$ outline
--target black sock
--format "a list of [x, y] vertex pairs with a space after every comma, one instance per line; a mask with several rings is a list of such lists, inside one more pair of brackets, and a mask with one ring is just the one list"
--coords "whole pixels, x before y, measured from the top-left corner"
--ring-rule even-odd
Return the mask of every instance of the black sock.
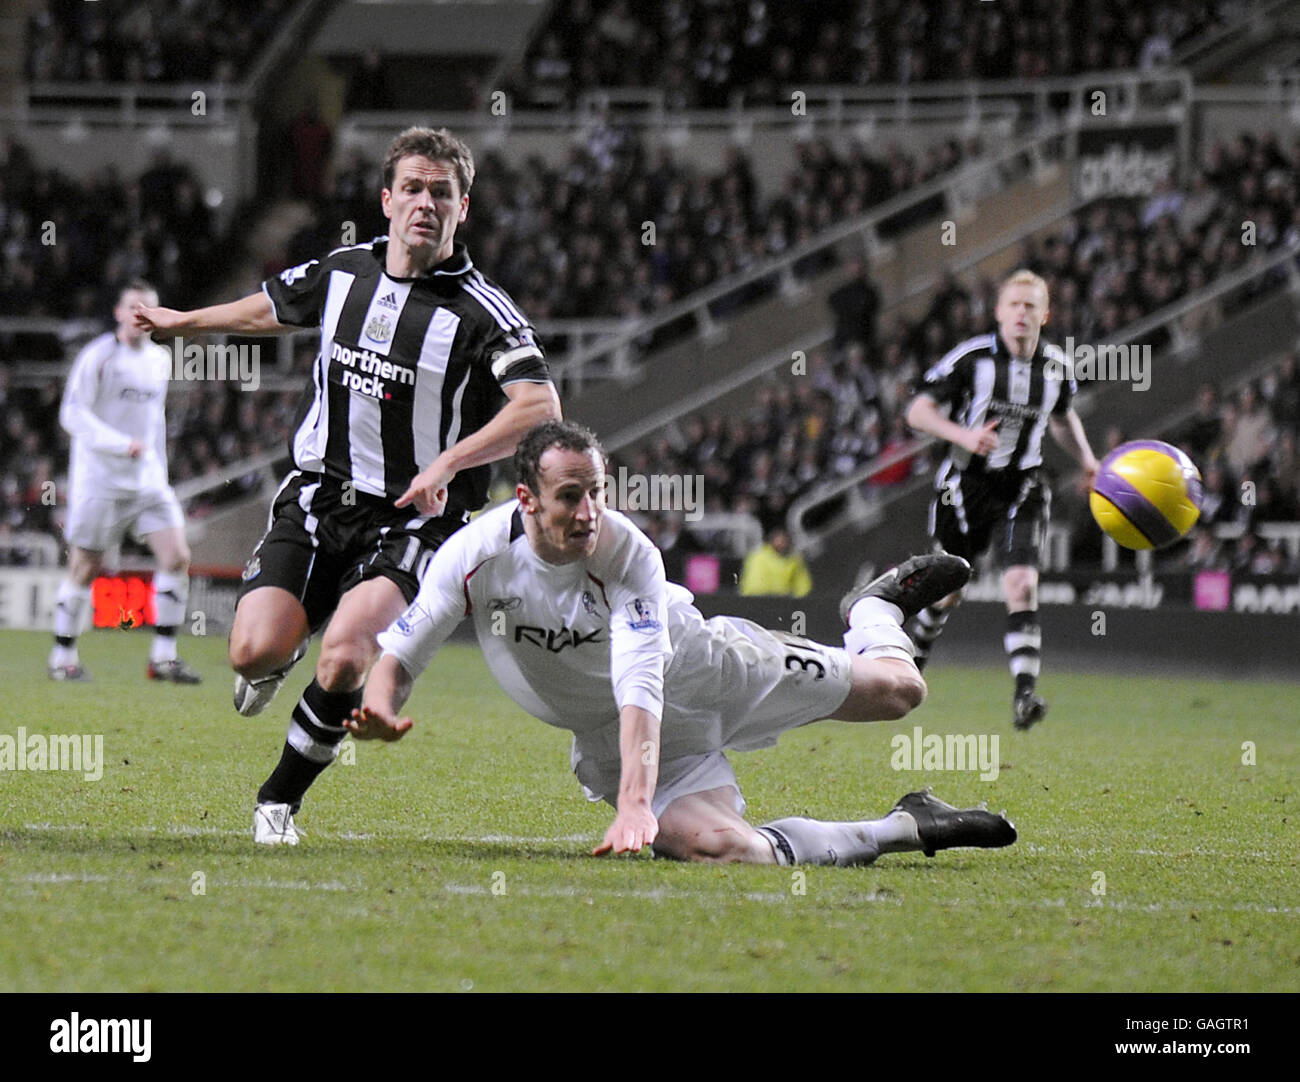
[[342, 723], [361, 702], [362, 690], [334, 693], [325, 691], [314, 679], [296, 705], [279, 764], [258, 791], [258, 803], [289, 803], [294, 814], [299, 810], [306, 791], [333, 760], [347, 732]]
[[1003, 639], [1011, 671], [1015, 680], [1015, 690], [1017, 695], [1033, 691], [1040, 671], [1041, 647], [1041, 633], [1036, 609], [1009, 613], [1007, 619], [1007, 633]]
[[915, 659], [918, 669], [923, 669], [935, 642], [941, 633], [951, 613], [951, 609], [930, 606], [920, 611], [911, 623], [910, 634], [915, 647]]

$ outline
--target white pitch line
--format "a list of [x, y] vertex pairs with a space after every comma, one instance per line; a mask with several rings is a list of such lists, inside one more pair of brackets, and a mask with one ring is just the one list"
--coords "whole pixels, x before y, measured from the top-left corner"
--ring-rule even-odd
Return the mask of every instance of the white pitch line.
[[109, 882], [113, 880], [111, 876], [85, 873], [33, 873], [16, 876], [13, 881], [21, 883], [43, 884], [92, 883]]
[[[1121, 900], [1046, 898], [1024, 899], [991, 898], [987, 900], [928, 897], [920, 900], [942, 909], [1019, 907], [1037, 910], [1105, 910], [1159, 915], [1174, 912], [1227, 912], [1300, 917], [1300, 907], [1247, 903], [1229, 904], [1178, 900], [1144, 903]], [[431, 889], [458, 896], [482, 896], [544, 898], [582, 898], [595, 897], [655, 901], [676, 900], [715, 904], [719, 899], [693, 891], [659, 887], [647, 889], [609, 889], [598, 887], [544, 887], [515, 884], [508, 883], [504, 892], [495, 892], [491, 886], [478, 883], [429, 884]], [[207, 887], [364, 893], [375, 888], [333, 881], [290, 880], [212, 877], [207, 880]], [[7, 878], [0, 875], [0, 881], [34, 885], [61, 885], [117, 882], [119, 877], [86, 873], [30, 873]], [[767, 904], [798, 904], [800, 898], [815, 899], [815, 887], [806, 896], [778, 892], [747, 892], [739, 896], [745, 900]], [[889, 889], [883, 892], [870, 891], [853, 897], [852, 902], [889, 904], [894, 906], [918, 904], [916, 898], [905, 899]], [[163, 886], [172, 883], [171, 879], [154, 876], [149, 881]]]
[[[323, 832], [303, 828], [303, 838], [336, 841], [405, 841], [527, 845], [552, 844], [595, 843], [600, 838], [595, 834], [575, 834], [556, 836], [525, 836], [502, 834], [464, 835], [448, 835], [425, 832], [417, 835], [346, 831], [338, 832]], [[187, 825], [171, 825], [163, 827], [146, 825], [115, 832], [117, 837], [152, 836], [198, 836], [249, 837], [252, 830], [235, 830], [212, 827], [198, 827]], [[87, 833], [94, 829], [86, 825], [42, 823], [26, 823], [22, 829], [33, 833]]]

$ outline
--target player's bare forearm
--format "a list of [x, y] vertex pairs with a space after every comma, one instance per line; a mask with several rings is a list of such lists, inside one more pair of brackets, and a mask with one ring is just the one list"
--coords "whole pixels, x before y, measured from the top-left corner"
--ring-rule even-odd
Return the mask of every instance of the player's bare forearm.
[[509, 385], [504, 389], [509, 401], [488, 423], [447, 449], [413, 479], [406, 490], [394, 503], [401, 508], [413, 503], [423, 515], [440, 515], [444, 512], [450, 482], [460, 470], [488, 464], [513, 453], [520, 439], [532, 427], [547, 420], [561, 418], [560, 403], [553, 384], [519, 383]]
[[912, 401], [905, 415], [906, 422], [913, 430], [933, 436], [977, 454], [987, 454], [997, 446], [996, 428], [999, 422], [995, 420], [975, 429], [968, 429], [952, 421], [941, 412], [935, 400], [924, 394], [920, 394]]
[[1055, 440], [1075, 460], [1088, 476], [1089, 484], [1094, 480], [1099, 465], [1091, 448], [1081, 421], [1075, 410], [1071, 408], [1064, 417], [1051, 417], [1049, 425]]
[[647, 710], [634, 706], [624, 706], [620, 712], [620, 740], [621, 774], [616, 817], [600, 845], [593, 850], [594, 856], [607, 853], [636, 852], [653, 842], [658, 833], [658, 825], [652, 809], [652, 801], [657, 784], [660, 743], [660, 719]]
[[165, 308], [140, 306], [135, 310], [136, 326], [160, 337], [169, 337], [187, 333], [237, 333], [259, 335], [290, 332], [298, 328], [278, 323], [273, 305], [265, 293], [260, 291], [235, 301], [188, 311], [181, 311]]
[[413, 678], [395, 656], [384, 653], [370, 671], [364, 688], [362, 706], [352, 712], [352, 716], [343, 723], [358, 739], [378, 739], [393, 741], [401, 738], [413, 725], [411, 718], [399, 717], [398, 713], [409, 697], [413, 686]]
[[445, 465], [454, 472], [493, 462], [512, 454], [523, 435], [536, 425], [548, 420], [561, 420], [562, 414], [558, 394], [551, 383], [516, 383], [506, 386], [507, 403], [489, 422], [476, 432], [466, 436], [444, 452]]
[[415, 680], [393, 654], [384, 653], [373, 666], [367, 678], [363, 694], [363, 705], [388, 714], [396, 714], [409, 698]]
[[619, 795], [620, 807], [625, 799], [630, 802], [642, 802], [648, 807], [653, 797], [657, 784], [660, 742], [660, 719], [645, 709], [634, 706], [624, 706], [620, 712], [620, 743], [621, 773]]

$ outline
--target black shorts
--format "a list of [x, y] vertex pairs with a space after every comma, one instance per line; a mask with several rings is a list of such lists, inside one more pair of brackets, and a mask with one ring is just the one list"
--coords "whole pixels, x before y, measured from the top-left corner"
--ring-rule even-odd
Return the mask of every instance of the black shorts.
[[999, 472], [970, 475], [953, 472], [937, 492], [931, 504], [929, 520], [929, 534], [944, 550], [973, 562], [992, 548], [997, 567], [1030, 566], [1041, 569], [1046, 530], [1050, 516], [1051, 492], [1037, 475]]
[[258, 587], [275, 586], [288, 590], [303, 604], [313, 635], [329, 619], [344, 592], [363, 581], [382, 576], [397, 584], [409, 605], [419, 591], [419, 576], [442, 542], [469, 520], [468, 510], [449, 508], [440, 518], [422, 519], [413, 508], [396, 509], [388, 498], [344, 490], [336, 479], [294, 471], [286, 478], [272, 504], [270, 524], [245, 567], [239, 598]]

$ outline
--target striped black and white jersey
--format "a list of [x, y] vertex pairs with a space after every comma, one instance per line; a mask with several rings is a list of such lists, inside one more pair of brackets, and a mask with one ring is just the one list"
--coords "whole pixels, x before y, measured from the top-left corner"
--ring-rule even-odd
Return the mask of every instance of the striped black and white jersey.
[[[351, 483], [361, 492], [394, 500], [441, 452], [488, 423], [503, 403], [502, 387], [515, 382], [549, 382], [548, 368], [532, 327], [507, 294], [475, 269], [464, 245], [456, 242], [452, 256], [423, 277], [397, 278], [385, 273], [386, 237], [338, 250], [267, 280], [263, 287], [282, 325], [321, 327], [320, 347], [289, 446], [296, 468]], [[473, 511], [486, 501], [491, 468], [482, 466], [460, 471], [450, 484], [448, 509]]]
[[1070, 410], [1078, 385], [1071, 374], [1063, 350], [1040, 339], [1036, 353], [1028, 360], [1015, 360], [996, 332], [971, 338], [955, 347], [925, 373], [918, 391], [949, 410], [949, 419], [966, 428], [978, 427], [992, 420], [999, 419], [997, 447], [987, 456], [976, 456], [952, 443], [935, 479], [937, 488], [954, 472], [975, 474], [996, 471], [1025, 475], [1042, 465], [1043, 440], [1051, 416], [1063, 416]]

